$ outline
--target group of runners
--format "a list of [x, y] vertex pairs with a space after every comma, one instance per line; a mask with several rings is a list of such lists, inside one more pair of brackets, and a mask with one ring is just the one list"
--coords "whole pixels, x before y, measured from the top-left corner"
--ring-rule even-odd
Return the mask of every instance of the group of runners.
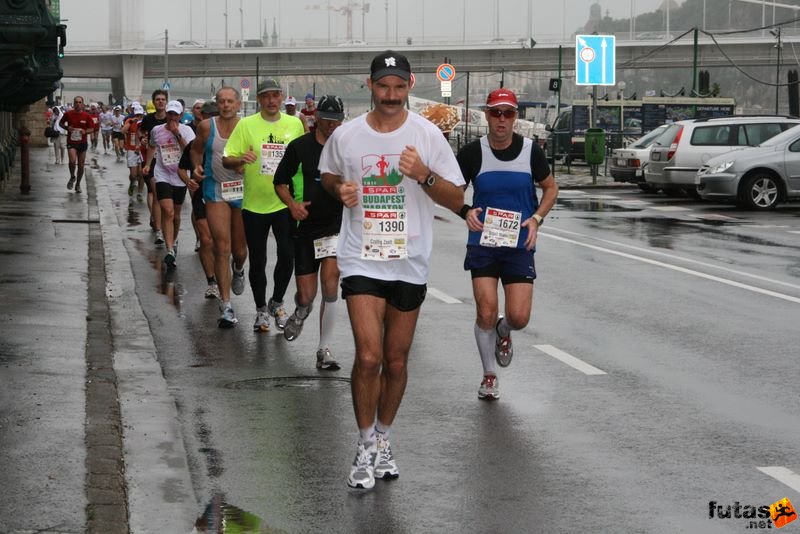
[[[143, 182], [155, 199], [152, 210], [156, 243], [165, 245], [164, 269], [176, 269], [180, 209], [188, 190], [200, 246], [200, 258], [210, 286], [205, 296], [220, 298], [219, 328], [232, 328], [239, 322], [231, 301], [231, 292], [239, 296], [245, 289], [245, 264], [255, 307], [254, 332], [268, 332], [272, 320], [288, 342], [297, 339], [313, 310], [317, 292], [321, 292], [317, 368], [327, 370], [340, 369], [329, 348], [337, 314], [339, 286], [345, 300], [355, 342], [351, 387], [359, 440], [346, 482], [353, 488], [371, 489], [377, 479], [395, 479], [400, 473], [388, 439], [406, 387], [408, 358], [420, 309], [426, 295], [436, 203], [463, 217], [468, 235], [463, 268], [471, 273], [476, 312], [474, 334], [483, 370], [477, 398], [484, 400], [500, 399], [496, 366], [507, 367], [513, 358], [512, 332], [527, 327], [533, 307], [534, 254], [538, 231], [557, 198], [558, 188], [540, 146], [513, 131], [519, 105], [513, 91], [501, 88], [488, 94], [485, 110], [489, 134], [464, 146], [456, 156], [438, 126], [405, 107], [414, 83], [410, 64], [405, 56], [389, 49], [373, 59], [367, 84], [372, 100], [372, 110], [344, 123], [344, 103], [335, 95], [305, 98], [314, 116], [310, 122], [280, 109], [288, 104], [278, 81], [266, 78], [256, 88], [260, 112], [240, 119], [241, 96], [234, 87], [221, 87], [211, 103], [196, 102], [197, 115], [190, 125], [180, 123], [183, 107], [160, 90], [151, 95], [156, 111], [148, 115], [136, 104], [122, 126], [129, 168], [139, 160], [134, 146], [146, 145], [141, 173], [132, 169], [129, 193]], [[60, 120], [68, 130], [85, 131], [90, 120], [81, 109], [83, 98], [75, 97], [75, 113]], [[267, 242], [270, 231], [276, 244], [272, 291], [267, 300]], [[69, 134], [70, 162], [86, 150], [82, 133]], [[294, 273], [296, 289], [292, 314], [286, 312], [285, 295]], [[499, 311], [498, 283], [503, 283], [505, 310]], [[472, 205], [463, 203], [467, 186], [474, 188]]]

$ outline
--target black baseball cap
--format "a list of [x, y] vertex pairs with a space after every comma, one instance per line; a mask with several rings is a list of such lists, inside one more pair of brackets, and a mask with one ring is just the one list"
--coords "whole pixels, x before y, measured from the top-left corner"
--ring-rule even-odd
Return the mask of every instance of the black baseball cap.
[[317, 113], [320, 119], [342, 121], [344, 118], [344, 109], [342, 100], [338, 96], [332, 95], [325, 95], [321, 97], [317, 106]]
[[388, 49], [374, 58], [371, 64], [371, 80], [376, 81], [385, 76], [392, 75], [400, 77], [405, 80], [409, 80], [411, 76], [411, 67], [407, 58], [403, 55]]

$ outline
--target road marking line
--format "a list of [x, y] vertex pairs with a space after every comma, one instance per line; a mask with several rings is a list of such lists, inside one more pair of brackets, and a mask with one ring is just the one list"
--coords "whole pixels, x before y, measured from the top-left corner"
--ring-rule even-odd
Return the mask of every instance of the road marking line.
[[692, 210], [689, 208], [677, 206], [654, 206], [652, 209], [654, 210], [667, 212], [690, 211]]
[[800, 234], [800, 231], [788, 231], [788, 233], [793, 234]]
[[740, 219], [720, 214], [699, 214], [697, 215], [692, 215], [688, 216], [690, 217], [703, 220], [718, 220], [735, 221], [742, 220]]
[[771, 466], [769, 467], [757, 467], [758, 470], [764, 473], [800, 493], [800, 475], [784, 467], [778, 466]]
[[427, 294], [428, 294], [447, 304], [459, 304], [463, 302], [460, 300], [450, 296], [443, 292], [437, 289], [432, 287], [427, 287]]
[[580, 371], [587, 375], [605, 375], [607, 373], [551, 345], [534, 345], [535, 348]]
[[[621, 247], [643, 252], [648, 254], [660, 256], [719, 270], [777, 285], [781, 285], [795, 289], [800, 289], [800, 285], [779, 281], [762, 276], [708, 263], [658, 251], [635, 246], [623, 243], [590, 236], [550, 226], [548, 232], [553, 230], [569, 234], [610, 244]], [[540, 232], [540, 235], [545, 235], [549, 237], [555, 237], [549, 235], [545, 232]]]
[[542, 233], [538, 235], [546, 235], [551, 238], [571, 243], [576, 245], [642, 262], [648, 264], [662, 267], [683, 273], [714, 281], [728, 285], [795, 303], [800, 304], [800, 298], [795, 297], [730, 280], [678, 266], [642, 257], [597, 246], [550, 234]]

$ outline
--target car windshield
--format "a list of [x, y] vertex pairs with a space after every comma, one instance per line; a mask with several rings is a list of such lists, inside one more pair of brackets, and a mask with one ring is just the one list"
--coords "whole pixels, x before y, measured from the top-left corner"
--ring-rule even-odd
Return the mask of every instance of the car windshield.
[[633, 143], [629, 148], [647, 148], [655, 142], [664, 132], [667, 126], [666, 125], [662, 125], [648, 133], [643, 136]]
[[787, 124], [788, 129], [781, 133], [776, 135], [765, 141], [757, 146], [775, 146], [780, 144], [788, 140], [793, 139], [798, 136], [800, 132], [797, 128], [800, 124]]

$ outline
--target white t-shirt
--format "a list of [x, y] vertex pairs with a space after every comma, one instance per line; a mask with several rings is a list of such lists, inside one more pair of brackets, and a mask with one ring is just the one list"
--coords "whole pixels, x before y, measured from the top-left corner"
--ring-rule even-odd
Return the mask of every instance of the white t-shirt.
[[[344, 208], [336, 256], [342, 277], [358, 275], [388, 281], [400, 281], [424, 285], [427, 281], [432, 243], [432, 229], [434, 214], [434, 203], [418, 182], [401, 174], [398, 167], [400, 155], [407, 145], [415, 147], [423, 163], [438, 176], [458, 186], [465, 184], [453, 151], [439, 129], [430, 122], [410, 111], [402, 127], [388, 133], [379, 133], [367, 124], [365, 114], [338, 127], [324, 146], [319, 165], [320, 172], [342, 176], [345, 181], [355, 182], [359, 188], [359, 203], [353, 208]], [[362, 258], [365, 194], [368, 195], [367, 208], [403, 211], [407, 222], [407, 258], [378, 261]]]
[[109, 111], [100, 113], [100, 125], [102, 130], [112, 130], [112, 121], [113, 115], [112, 111]]
[[[150, 135], [150, 144], [156, 147], [155, 154], [156, 163], [153, 171], [156, 182], [168, 183], [173, 186], [180, 187], [185, 187], [186, 185], [178, 176], [178, 166], [183, 150], [172, 132], [166, 129], [166, 123], [153, 128]], [[187, 125], [179, 124], [179, 132], [186, 145], [196, 137], [194, 131]]]

